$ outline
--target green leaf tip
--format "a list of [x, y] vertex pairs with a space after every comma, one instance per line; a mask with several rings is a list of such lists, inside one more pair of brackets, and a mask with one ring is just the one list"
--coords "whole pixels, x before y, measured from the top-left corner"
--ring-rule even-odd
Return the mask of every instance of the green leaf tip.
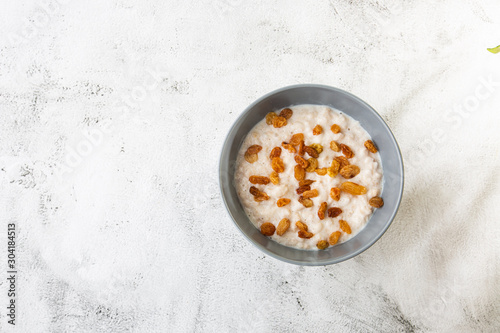
[[490, 48], [488, 48], [486, 49], [492, 53], [496, 54], [500, 52], [500, 45], [496, 46], [498, 47]]

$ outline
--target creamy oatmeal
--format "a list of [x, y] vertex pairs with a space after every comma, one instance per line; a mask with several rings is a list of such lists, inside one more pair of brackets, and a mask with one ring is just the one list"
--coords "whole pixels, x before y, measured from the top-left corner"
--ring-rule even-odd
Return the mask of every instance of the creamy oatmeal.
[[355, 235], [364, 227], [373, 211], [374, 207], [378, 208], [383, 205], [383, 200], [379, 196], [382, 190], [382, 170], [379, 154], [369, 135], [356, 120], [327, 106], [309, 105], [299, 105], [270, 113], [249, 132], [242, 145], [238, 154], [234, 181], [241, 202], [252, 223], [265, 235], [284, 245], [302, 249], [321, 249], [346, 241]]

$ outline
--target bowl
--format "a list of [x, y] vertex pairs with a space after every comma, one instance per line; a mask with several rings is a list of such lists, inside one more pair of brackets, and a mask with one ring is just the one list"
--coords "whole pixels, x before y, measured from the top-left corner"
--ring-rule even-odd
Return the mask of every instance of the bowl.
[[[404, 171], [401, 152], [392, 132], [378, 113], [369, 105], [357, 97], [347, 92], [337, 88], [322, 85], [308, 84], [300, 84], [279, 89], [269, 93], [258, 99], [245, 109], [231, 128], [225, 140], [220, 157], [219, 176], [221, 194], [228, 212], [237, 227], [248, 240], [267, 255], [292, 264], [311, 266], [335, 264], [351, 258], [365, 251], [377, 241], [386, 231], [395, 217], [402, 198], [404, 179]], [[383, 191], [384, 207], [375, 210], [364, 228], [354, 237], [345, 242], [320, 251], [291, 248], [280, 244], [261, 234], [248, 218], [241, 204], [234, 185], [234, 177], [237, 155], [243, 141], [249, 131], [271, 111], [300, 104], [328, 105], [356, 119], [368, 133], [379, 148], [383, 170]]]

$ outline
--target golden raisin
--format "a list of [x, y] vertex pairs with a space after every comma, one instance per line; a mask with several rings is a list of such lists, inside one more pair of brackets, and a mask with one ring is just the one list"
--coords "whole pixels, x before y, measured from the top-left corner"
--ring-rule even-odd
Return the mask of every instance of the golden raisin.
[[250, 154], [247, 152], [245, 152], [244, 157], [247, 162], [252, 163], [256, 162], [258, 159], [258, 154]]
[[296, 150], [294, 146], [286, 142], [282, 142], [282, 147], [286, 149], [291, 153], [296, 153]]
[[321, 134], [323, 130], [322, 127], [323, 126], [317, 125], [313, 128], [313, 135], [317, 135]]
[[354, 157], [355, 154], [352, 151], [349, 146], [345, 145], [346, 144], [341, 144], [341, 150], [343, 154], [344, 154], [347, 159]]
[[325, 214], [327, 207], [327, 202], [323, 202], [323, 204], [322, 202], [318, 211], [318, 218], [319, 216], [320, 220], [323, 220], [325, 218]]
[[274, 225], [273, 224], [269, 222], [266, 222], [261, 225], [261, 233], [266, 236], [272, 236], [274, 233], [276, 229]]
[[286, 198], [281, 198], [277, 200], [277, 205], [278, 207], [282, 207], [288, 205], [291, 201], [290, 199]]
[[340, 152], [340, 145], [335, 141], [331, 141], [330, 143], [330, 147], [333, 151], [338, 152]]
[[257, 154], [262, 150], [262, 146], [258, 145], [253, 145], [249, 147], [246, 152], [250, 154]]
[[312, 157], [314, 158], [318, 158], [319, 156], [319, 154], [313, 147], [309, 146], [305, 146], [303, 149], [305, 153], [306, 153]]
[[281, 116], [277, 116], [273, 118], [273, 127], [278, 128], [280, 128], [287, 125], [287, 119]]
[[360, 169], [358, 166], [354, 165], [347, 165], [341, 169], [339, 173], [345, 178], [348, 179], [350, 179], [354, 177], [360, 173]]
[[284, 164], [281, 158], [280, 157], [276, 157], [271, 160], [271, 164], [272, 168], [275, 172], [280, 173], [284, 171]]
[[296, 192], [299, 196], [300, 195], [305, 192], [311, 189], [310, 185], [302, 185], [298, 188], [297, 188]]
[[254, 200], [257, 202], [265, 201], [270, 199], [270, 197], [264, 192], [260, 192], [258, 195], [254, 196]]
[[283, 218], [279, 223], [276, 231], [277, 235], [281, 236], [289, 229], [290, 225], [290, 220], [286, 218]]
[[252, 175], [254, 176], [250, 176], [249, 179], [250, 183], [254, 184], [258, 184], [267, 185], [270, 181], [271, 180], [267, 177], [263, 176], [258, 176]]
[[300, 143], [300, 142], [304, 140], [304, 134], [302, 133], [298, 133], [293, 135], [292, 136], [290, 140], [290, 144], [294, 146], [298, 146]]
[[280, 147], [274, 147], [271, 152], [270, 155], [270, 157], [271, 159], [275, 157], [280, 157], [282, 150]]
[[298, 154], [302, 156], [302, 154], [303, 156], [305, 152], [304, 148], [305, 148], [304, 140], [301, 140], [299, 143]]
[[339, 231], [335, 231], [330, 235], [328, 240], [329, 244], [333, 246], [334, 245], [337, 243], [341, 235], [341, 232]]
[[341, 130], [340, 126], [336, 124], [333, 124], [331, 127], [331, 131], [336, 134], [338, 134]]
[[312, 200], [307, 198], [302, 198], [304, 197], [300, 196], [298, 201], [305, 207], [308, 208], [313, 206], [313, 202]]
[[290, 108], [286, 108], [284, 109], [280, 112], [279, 116], [284, 118], [286, 119], [290, 119], [292, 117], [293, 113], [293, 112]]
[[329, 176], [333, 178], [337, 176], [338, 172], [339, 172], [340, 164], [338, 161], [334, 160], [333, 160], [330, 167], [326, 169]]
[[257, 202], [266, 201], [264, 200], [269, 200], [270, 197], [264, 192], [260, 191], [260, 190], [253, 186], [251, 186], [249, 190], [252, 195], [254, 196], [254, 200]]
[[260, 192], [260, 190], [254, 186], [251, 186], [249, 190], [250, 193], [254, 196], [258, 195]]
[[317, 169], [318, 163], [318, 161], [314, 158], [310, 157], [307, 161], [309, 165], [308, 166], [305, 171], [308, 172], [313, 172]]
[[316, 181], [314, 180], [305, 179], [299, 182], [299, 186], [308, 185], [310, 185]]
[[300, 181], [304, 179], [305, 179], [305, 172], [304, 168], [303, 168], [299, 165], [295, 165], [294, 170], [294, 176], [296, 180]]
[[304, 223], [300, 221], [297, 221], [295, 225], [296, 225], [296, 226], [299, 230], [308, 231], [308, 226]]
[[327, 168], [319, 168], [313, 171], [317, 172], [315, 173], [321, 176], [323, 176], [327, 174]]
[[318, 154], [321, 154], [323, 150], [323, 146], [322, 145], [317, 143], [314, 143], [309, 146], [316, 150]]
[[338, 201], [340, 200], [340, 196], [341, 190], [339, 188], [335, 187], [333, 188], [331, 188], [330, 195], [330, 196], [333, 200]]
[[302, 196], [307, 199], [308, 198], [313, 198], [318, 196], [319, 194], [317, 189], [311, 189], [313, 190], [309, 190], [303, 193]]
[[341, 230], [348, 234], [351, 234], [351, 229], [348, 223], [344, 220], [339, 220], [339, 223]]
[[305, 169], [306, 168], [309, 166], [309, 162], [303, 158], [303, 157], [299, 155], [295, 155], [294, 160], [295, 158], [296, 163], [300, 165], [301, 167]]
[[[346, 157], [344, 156], [338, 156], [333, 159], [338, 162], [339, 162], [339, 170], [346, 166], [346, 165], [350, 165], [350, 163]], [[333, 166], [333, 161], [332, 164]]]
[[353, 195], [361, 195], [366, 194], [367, 190], [364, 186], [351, 182], [345, 182], [341, 184], [340, 189], [345, 192], [349, 193]]
[[316, 245], [319, 250], [324, 250], [329, 247], [329, 243], [325, 240], [322, 240], [318, 241]]
[[330, 217], [334, 218], [338, 216], [342, 213], [342, 209], [337, 207], [333, 207], [328, 209], [328, 217]]
[[309, 239], [313, 237], [314, 235], [315, 234], [306, 231], [300, 230], [298, 232], [298, 237], [301, 238]]
[[373, 153], [377, 153], [378, 151], [377, 147], [375, 145], [372, 140], [367, 140], [364, 144], [364, 145], [369, 151]]
[[381, 208], [384, 204], [384, 203], [383, 199], [377, 196], [374, 197], [369, 200], [370, 207], [371, 206], [377, 208]]
[[279, 174], [277, 172], [273, 171], [270, 176], [270, 180], [274, 185], [278, 185], [280, 182]]
[[266, 118], [266, 124], [268, 125], [272, 125], [273, 123], [273, 119], [277, 116], [275, 112], [270, 112], [266, 115], [265, 120]]

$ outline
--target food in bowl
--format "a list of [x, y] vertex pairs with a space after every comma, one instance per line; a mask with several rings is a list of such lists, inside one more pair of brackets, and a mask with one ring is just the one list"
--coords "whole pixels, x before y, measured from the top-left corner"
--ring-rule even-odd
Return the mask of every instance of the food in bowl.
[[375, 208], [383, 207], [382, 190], [383, 170], [378, 150], [368, 134], [357, 121], [345, 114], [328, 106], [314, 105], [298, 105], [285, 108], [276, 112], [271, 112], [251, 129], [244, 140], [238, 153], [235, 170], [235, 186], [241, 203], [249, 219], [262, 234], [281, 244], [299, 249], [320, 250], [348, 241], [363, 229]]

